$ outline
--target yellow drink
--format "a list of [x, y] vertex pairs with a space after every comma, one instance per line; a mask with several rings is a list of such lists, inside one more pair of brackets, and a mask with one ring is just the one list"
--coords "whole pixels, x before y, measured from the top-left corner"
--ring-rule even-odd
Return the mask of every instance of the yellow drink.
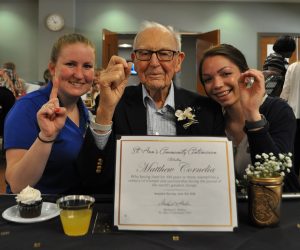
[[78, 236], [85, 235], [88, 231], [91, 218], [92, 214], [92, 210], [91, 208], [89, 209], [69, 210], [61, 210], [60, 215], [61, 220], [64, 231], [66, 235], [73, 236]]

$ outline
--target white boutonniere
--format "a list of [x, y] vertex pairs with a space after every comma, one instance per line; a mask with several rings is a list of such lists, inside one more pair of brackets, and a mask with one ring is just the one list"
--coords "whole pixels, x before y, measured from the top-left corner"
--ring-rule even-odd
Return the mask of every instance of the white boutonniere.
[[192, 113], [193, 109], [190, 107], [189, 107], [184, 110], [185, 111], [180, 110], [176, 110], [175, 115], [176, 116], [178, 121], [182, 121], [187, 120], [189, 121], [182, 126], [186, 129], [190, 126], [195, 123], [199, 123], [198, 120], [195, 119], [195, 114]]

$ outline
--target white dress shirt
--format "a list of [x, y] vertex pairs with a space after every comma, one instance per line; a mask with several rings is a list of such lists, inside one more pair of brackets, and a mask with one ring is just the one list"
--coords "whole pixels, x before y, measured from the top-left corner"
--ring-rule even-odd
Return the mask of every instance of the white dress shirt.
[[293, 63], [289, 66], [285, 76], [285, 80], [282, 91], [280, 97], [285, 100], [286, 100], [293, 110], [294, 113], [297, 119], [300, 119], [300, 62], [297, 62]]
[[[147, 111], [147, 135], [176, 135], [175, 107], [174, 92], [174, 87], [172, 82], [169, 93], [163, 107], [161, 109], [157, 109], [153, 100], [149, 95], [144, 86], [142, 86], [143, 96], [143, 101]], [[111, 133], [111, 130], [104, 134], [99, 134], [90, 126], [92, 134], [95, 140], [97, 147], [102, 151], [106, 145], [108, 140]], [[90, 113], [90, 121], [94, 122], [95, 118]]]

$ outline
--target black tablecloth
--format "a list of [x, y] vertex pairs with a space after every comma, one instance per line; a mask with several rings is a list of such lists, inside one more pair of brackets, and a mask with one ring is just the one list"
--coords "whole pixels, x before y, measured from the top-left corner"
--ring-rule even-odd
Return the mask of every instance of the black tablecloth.
[[[117, 231], [109, 233], [101, 233], [93, 231], [94, 221], [97, 213], [113, 214], [113, 204], [111, 200], [101, 197], [99, 197], [94, 207], [92, 220], [88, 234], [80, 237], [71, 237], [64, 235], [59, 216], [45, 222], [26, 224], [22, 224], [6, 221], [1, 216], [0, 223], [0, 249], [17, 249], [15, 250], [28, 249], [128, 249], [132, 250], [137, 249], [149, 249], [153, 250], [158, 249], [228, 249], [232, 250], [237, 249], [246, 250], [250, 249], [261, 250], [273, 249], [272, 250], [282, 249], [286, 250], [291, 249], [295, 250], [300, 248], [300, 199], [288, 200], [284, 200], [282, 204], [281, 218], [279, 226], [271, 228], [261, 228], [251, 225], [248, 219], [247, 201], [238, 201], [238, 221], [239, 225], [234, 232], [173, 232]], [[13, 196], [5, 195], [0, 195], [0, 213], [2, 214], [5, 209], [16, 204]], [[43, 199], [54, 203], [57, 197], [48, 196]]]

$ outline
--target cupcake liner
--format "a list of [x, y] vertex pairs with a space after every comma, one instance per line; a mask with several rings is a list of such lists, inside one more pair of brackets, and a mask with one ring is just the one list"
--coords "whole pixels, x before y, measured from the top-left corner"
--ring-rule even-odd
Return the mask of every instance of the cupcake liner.
[[20, 216], [23, 218], [32, 218], [37, 217], [41, 215], [42, 203], [44, 202], [40, 201], [36, 201], [35, 203], [31, 204], [25, 204], [21, 202], [18, 203], [18, 207]]

